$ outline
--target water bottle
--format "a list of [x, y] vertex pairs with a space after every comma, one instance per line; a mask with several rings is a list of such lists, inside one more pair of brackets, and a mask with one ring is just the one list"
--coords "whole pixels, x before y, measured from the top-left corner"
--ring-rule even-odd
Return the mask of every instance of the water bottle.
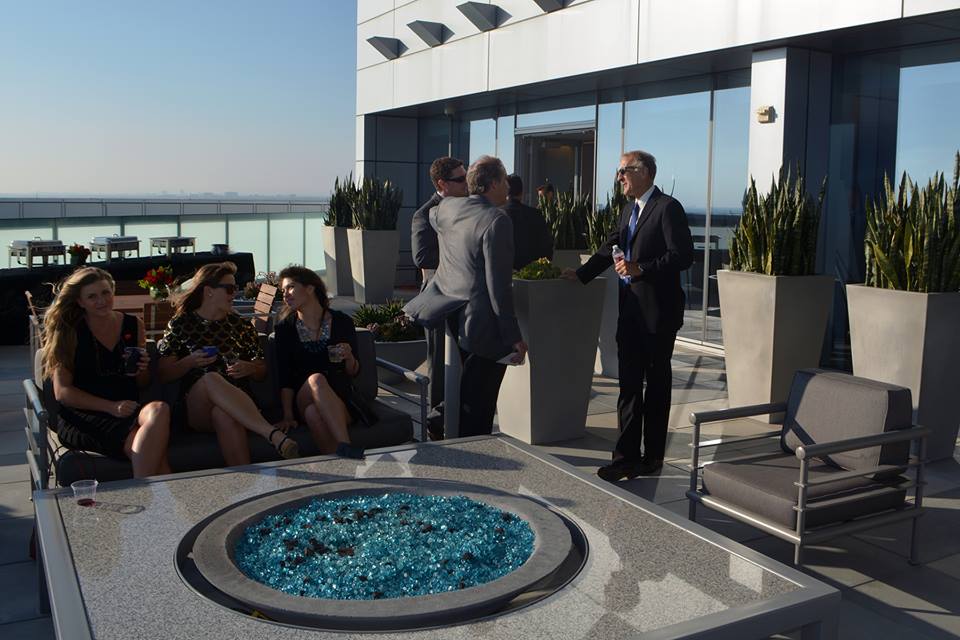
[[[615, 264], [617, 261], [625, 259], [625, 253], [619, 246], [615, 244], [612, 248], [611, 254]], [[631, 279], [629, 276], [619, 276], [622, 282], [628, 284], [630, 283]]]

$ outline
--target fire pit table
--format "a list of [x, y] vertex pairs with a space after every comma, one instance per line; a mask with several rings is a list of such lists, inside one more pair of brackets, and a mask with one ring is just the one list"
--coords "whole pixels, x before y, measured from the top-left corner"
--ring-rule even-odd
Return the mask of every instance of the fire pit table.
[[[131, 637], [164, 639], [305, 638], [548, 638], [623, 637], [663, 638], [758, 637], [801, 629], [805, 638], [835, 638], [838, 591], [616, 487], [586, 475], [535, 448], [501, 435], [408, 445], [368, 453], [366, 461], [322, 457], [100, 485], [93, 508], [78, 506], [69, 490], [35, 492], [35, 509], [53, 619], [58, 637], [110, 639]], [[426, 577], [403, 581], [418, 570]], [[390, 586], [377, 586], [385, 575]]]

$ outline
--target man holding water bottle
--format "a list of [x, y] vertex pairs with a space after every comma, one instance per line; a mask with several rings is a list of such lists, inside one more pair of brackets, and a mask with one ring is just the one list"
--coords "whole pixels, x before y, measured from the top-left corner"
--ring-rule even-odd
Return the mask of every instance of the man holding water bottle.
[[680, 283], [680, 273], [689, 268], [693, 260], [693, 244], [685, 212], [681, 204], [654, 186], [657, 168], [655, 158], [645, 151], [630, 151], [621, 156], [617, 177], [629, 200], [621, 212], [618, 228], [589, 260], [577, 270], [565, 269], [562, 277], [587, 283], [613, 265], [620, 280], [619, 311], [617, 335], [619, 374], [618, 421], [620, 432], [611, 463], [597, 470], [600, 477], [611, 482], [657, 473], [662, 468], [671, 401], [672, 379], [671, 360], [677, 331], [683, 324], [685, 296]]

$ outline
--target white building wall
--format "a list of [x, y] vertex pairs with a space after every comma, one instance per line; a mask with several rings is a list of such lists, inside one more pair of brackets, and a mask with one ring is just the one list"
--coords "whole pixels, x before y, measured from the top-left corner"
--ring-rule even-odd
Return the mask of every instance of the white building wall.
[[[357, 114], [364, 114], [476, 93], [637, 64], [764, 42], [960, 8], [960, 0], [576, 0], [560, 10], [545, 15], [532, 0], [494, 0], [511, 18], [492, 32], [480, 33], [456, 8], [459, 0], [358, 0], [357, 83]], [[446, 44], [430, 49], [405, 24], [417, 19], [444, 23], [454, 33]], [[398, 37], [408, 49], [396, 60], [387, 61], [365, 40], [373, 36]]]

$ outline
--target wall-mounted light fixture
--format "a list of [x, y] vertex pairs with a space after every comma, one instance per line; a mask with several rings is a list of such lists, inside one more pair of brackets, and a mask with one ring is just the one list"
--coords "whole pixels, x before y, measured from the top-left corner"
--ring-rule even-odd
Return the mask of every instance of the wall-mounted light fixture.
[[367, 42], [372, 46], [388, 60], [392, 60], [398, 58], [407, 48], [399, 39], [389, 37], [375, 36], [367, 39]]
[[481, 31], [489, 31], [494, 29], [501, 25], [511, 16], [496, 5], [478, 2], [470, 1], [457, 6], [457, 9], [473, 24]]
[[759, 123], [771, 123], [775, 121], [777, 115], [774, 107], [769, 105], [759, 107], [756, 111], [757, 121]]
[[548, 13], [560, 9], [564, 8], [566, 3], [565, 0], [533, 0], [543, 11]]
[[419, 20], [406, 24], [410, 29], [427, 44], [431, 47], [435, 47], [443, 44], [449, 37], [452, 33], [444, 24], [440, 23]]

